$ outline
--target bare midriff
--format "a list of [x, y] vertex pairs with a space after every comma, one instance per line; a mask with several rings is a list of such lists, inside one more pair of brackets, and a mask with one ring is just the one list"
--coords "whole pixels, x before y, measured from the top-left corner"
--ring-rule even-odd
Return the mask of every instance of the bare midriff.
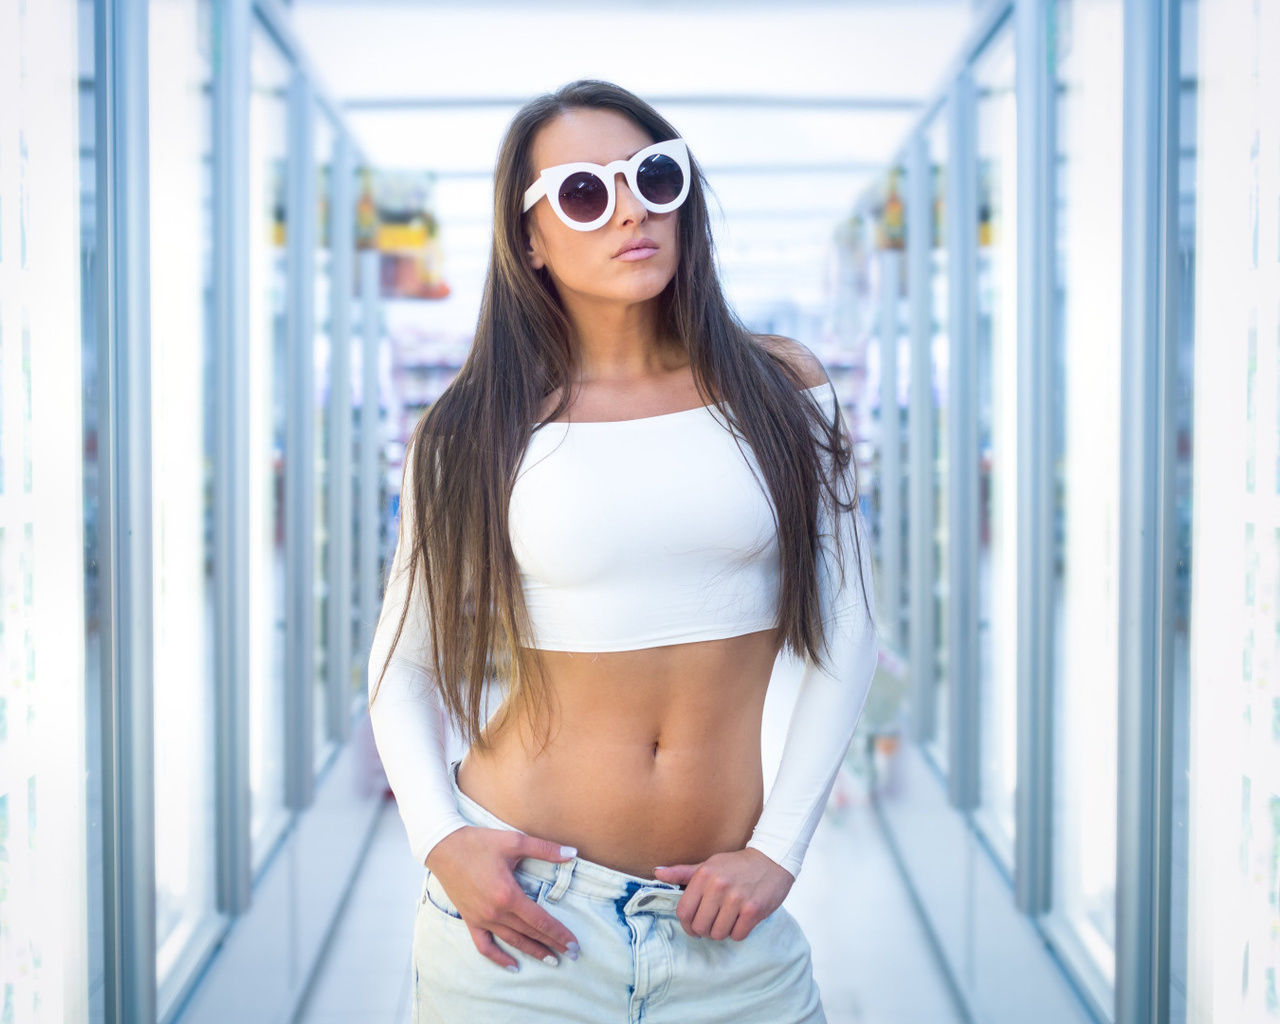
[[491, 729], [491, 748], [472, 747], [459, 765], [458, 784], [462, 792], [503, 820], [529, 835], [576, 847], [580, 857], [641, 877], [652, 878], [655, 866], [697, 863], [716, 853], [743, 849], [764, 806], [760, 741], [763, 706], [779, 643], [777, 629], [734, 637], [622, 652], [576, 653], [543, 650], [543, 662], [556, 707], [555, 723], [544, 751], [526, 714], [512, 715], [500, 730]]

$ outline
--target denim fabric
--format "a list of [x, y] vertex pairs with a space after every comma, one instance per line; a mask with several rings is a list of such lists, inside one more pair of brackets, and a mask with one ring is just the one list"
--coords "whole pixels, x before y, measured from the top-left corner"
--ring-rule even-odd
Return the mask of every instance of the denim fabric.
[[[526, 893], [574, 932], [582, 948], [576, 961], [560, 955], [559, 966], [551, 967], [497, 939], [498, 944], [521, 964], [518, 972], [508, 971], [481, 955], [438, 879], [426, 868], [416, 911], [413, 951], [414, 1024], [532, 1024], [536, 1022], [610, 1024], [826, 1024], [819, 991], [812, 975], [810, 945], [793, 917], [781, 906], [755, 927], [744, 941], [690, 938], [674, 915], [682, 889], [668, 883], [634, 876], [579, 857], [561, 864], [525, 857], [516, 866], [515, 877]], [[473, 825], [491, 828], [513, 828], [459, 791], [456, 760], [449, 769], [460, 813]]]

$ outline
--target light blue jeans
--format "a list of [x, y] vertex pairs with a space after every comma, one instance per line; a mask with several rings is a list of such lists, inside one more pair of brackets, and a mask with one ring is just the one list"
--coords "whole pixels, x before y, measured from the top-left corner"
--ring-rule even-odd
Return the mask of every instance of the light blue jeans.
[[[498, 939], [494, 940], [521, 964], [518, 972], [510, 972], [477, 952], [468, 929], [437, 878], [427, 868], [416, 911], [413, 948], [414, 1024], [568, 1024], [826, 1024], [819, 991], [812, 974], [810, 945], [794, 918], [781, 906], [756, 926], [744, 941], [690, 938], [674, 914], [683, 889], [668, 883], [634, 876], [579, 857], [561, 864], [527, 857], [517, 863], [514, 875], [526, 894], [568, 927], [582, 947], [577, 961], [562, 955], [554, 968]], [[457, 783], [458, 760], [450, 770], [459, 811], [473, 826], [514, 829], [461, 792]]]

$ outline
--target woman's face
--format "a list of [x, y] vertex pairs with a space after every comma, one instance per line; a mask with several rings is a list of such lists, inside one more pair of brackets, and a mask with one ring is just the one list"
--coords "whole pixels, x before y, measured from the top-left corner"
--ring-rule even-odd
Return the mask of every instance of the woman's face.
[[[679, 259], [678, 210], [657, 214], [650, 212], [632, 192], [623, 173], [615, 176], [616, 205], [610, 220], [595, 230], [581, 231], [568, 227], [557, 216], [544, 196], [526, 214], [527, 257], [534, 269], [547, 268], [563, 300], [567, 291], [585, 298], [637, 303], [658, 296], [675, 274]], [[656, 141], [629, 117], [614, 110], [572, 108], [545, 124], [533, 138], [532, 163], [536, 176], [543, 168], [585, 160], [602, 165], [627, 158]], [[657, 248], [645, 258], [620, 258], [617, 254], [625, 243], [645, 237]]]

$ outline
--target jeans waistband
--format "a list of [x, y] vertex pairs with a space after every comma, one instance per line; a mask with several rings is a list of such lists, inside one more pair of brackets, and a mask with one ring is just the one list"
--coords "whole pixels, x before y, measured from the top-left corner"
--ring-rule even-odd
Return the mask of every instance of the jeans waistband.
[[[617, 902], [621, 912], [673, 913], [684, 888], [673, 884], [632, 875], [580, 857], [575, 857], [568, 861], [556, 862], [526, 857], [518, 862], [516, 870], [535, 878], [553, 883], [546, 898], [554, 904], [566, 891]], [[521, 831], [495, 815], [461, 791], [457, 779], [460, 759], [450, 763], [450, 780], [460, 814], [475, 826]]]

